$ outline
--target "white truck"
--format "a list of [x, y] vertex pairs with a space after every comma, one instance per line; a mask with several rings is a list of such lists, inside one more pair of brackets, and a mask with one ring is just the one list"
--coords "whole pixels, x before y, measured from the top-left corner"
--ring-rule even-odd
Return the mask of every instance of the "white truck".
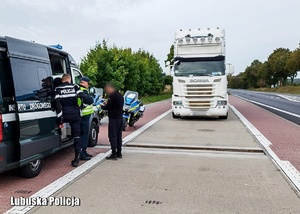
[[228, 115], [228, 105], [227, 82], [225, 58], [225, 33], [224, 29], [216, 28], [212, 29], [210, 28], [198, 29], [179, 30], [175, 35], [175, 42], [174, 57], [172, 65], [173, 84], [172, 107], [172, 112], [173, 118], [179, 118], [187, 116], [200, 116], [217, 117], [221, 119], [227, 119]]

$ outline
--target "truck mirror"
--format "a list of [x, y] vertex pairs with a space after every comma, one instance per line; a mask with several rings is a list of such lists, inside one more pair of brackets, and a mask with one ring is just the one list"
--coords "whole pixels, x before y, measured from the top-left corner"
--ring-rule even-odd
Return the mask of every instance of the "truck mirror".
[[234, 73], [234, 65], [229, 63], [227, 64], [226, 65], [226, 74], [229, 75], [233, 75]]

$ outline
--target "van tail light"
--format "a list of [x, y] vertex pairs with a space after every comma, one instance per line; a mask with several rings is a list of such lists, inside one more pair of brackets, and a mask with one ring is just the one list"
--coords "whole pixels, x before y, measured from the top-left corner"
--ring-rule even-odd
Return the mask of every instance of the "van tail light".
[[3, 119], [1, 114], [0, 117], [0, 144], [3, 140]]

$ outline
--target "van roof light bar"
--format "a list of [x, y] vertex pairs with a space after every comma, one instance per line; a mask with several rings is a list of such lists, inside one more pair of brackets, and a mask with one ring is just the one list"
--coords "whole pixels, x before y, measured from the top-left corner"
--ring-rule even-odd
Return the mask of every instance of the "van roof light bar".
[[55, 48], [61, 50], [64, 48], [59, 44], [55, 45], [50, 45], [50, 47]]

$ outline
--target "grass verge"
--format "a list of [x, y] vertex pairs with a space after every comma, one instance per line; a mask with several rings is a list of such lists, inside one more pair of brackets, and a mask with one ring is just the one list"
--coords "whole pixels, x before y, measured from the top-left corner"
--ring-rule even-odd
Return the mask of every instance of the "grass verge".
[[273, 92], [281, 93], [292, 94], [300, 94], [300, 86], [281, 86], [283, 87], [275, 88], [262, 88], [252, 89], [256, 91]]
[[169, 99], [172, 97], [172, 93], [170, 92], [164, 92], [166, 93], [162, 93], [157, 95], [153, 95], [142, 97], [141, 99], [144, 104], [147, 104], [156, 102]]

